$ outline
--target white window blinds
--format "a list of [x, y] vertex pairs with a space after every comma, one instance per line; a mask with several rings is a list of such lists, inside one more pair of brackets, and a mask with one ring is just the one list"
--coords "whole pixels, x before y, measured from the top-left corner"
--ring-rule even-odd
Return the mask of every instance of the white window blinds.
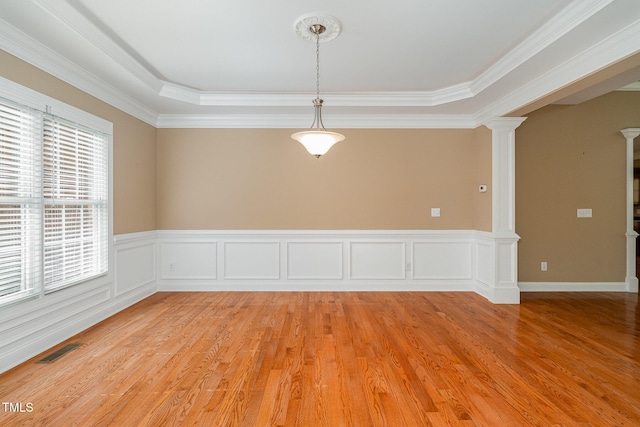
[[15, 299], [35, 293], [41, 275], [40, 266], [41, 216], [41, 126], [42, 116], [39, 112], [2, 100], [0, 104], [0, 302]]
[[109, 264], [109, 170], [110, 136], [64, 119], [0, 98], [0, 305], [36, 294], [57, 290], [107, 273]]
[[108, 267], [108, 136], [49, 115], [44, 117], [43, 159], [44, 235], [44, 288], [48, 291], [72, 284], [105, 273]]

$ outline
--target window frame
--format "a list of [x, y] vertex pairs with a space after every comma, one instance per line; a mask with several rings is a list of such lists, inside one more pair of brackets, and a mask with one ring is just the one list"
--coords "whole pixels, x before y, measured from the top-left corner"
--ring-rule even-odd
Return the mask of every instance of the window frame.
[[[68, 285], [45, 290], [42, 270], [44, 266], [43, 261], [44, 241], [41, 237], [39, 263], [40, 277], [37, 282], [35, 291], [19, 291], [0, 298], [0, 308], [34, 298], [42, 298], [46, 295], [58, 292], [67, 289], [79, 289], [86, 290], [112, 283], [114, 275], [113, 192], [113, 124], [104, 119], [2, 77], [0, 77], [0, 96], [14, 103], [39, 111], [43, 118], [48, 114], [67, 121], [103, 134], [107, 136], [107, 194], [108, 202], [107, 213], [108, 217], [107, 236], [107, 268], [106, 273], [72, 283]], [[41, 214], [41, 233], [44, 233], [44, 205]], [[43, 204], [45, 198], [41, 198]]]

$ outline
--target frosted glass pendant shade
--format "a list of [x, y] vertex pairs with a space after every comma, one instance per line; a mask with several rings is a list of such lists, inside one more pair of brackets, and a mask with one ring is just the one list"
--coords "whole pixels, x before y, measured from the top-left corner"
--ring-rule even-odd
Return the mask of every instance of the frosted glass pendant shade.
[[293, 139], [301, 143], [307, 150], [311, 154], [317, 157], [319, 157], [327, 153], [333, 145], [345, 139], [344, 135], [334, 132], [319, 130], [309, 130], [295, 133], [291, 135]]

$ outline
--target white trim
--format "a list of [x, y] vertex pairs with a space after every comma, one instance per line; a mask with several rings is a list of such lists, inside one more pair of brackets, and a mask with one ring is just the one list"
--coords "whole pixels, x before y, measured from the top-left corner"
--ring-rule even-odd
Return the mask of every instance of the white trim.
[[[324, 93], [323, 98], [329, 105], [337, 107], [366, 107], [370, 106], [383, 107], [430, 107], [474, 97], [468, 82], [434, 91], [424, 92], [363, 92], [359, 93], [337, 92]], [[171, 83], [165, 82], [158, 95], [168, 98], [201, 106], [271, 107], [291, 106], [300, 107], [306, 107], [316, 94], [311, 93], [219, 93], [205, 92]]]
[[151, 286], [155, 288], [158, 273], [157, 262], [158, 256], [155, 232], [149, 232], [145, 233], [135, 233], [121, 236], [117, 239], [114, 238], [115, 245], [114, 266], [114, 296], [117, 297], [144, 287]]
[[485, 271], [478, 271], [476, 291], [494, 303], [507, 303], [516, 304], [520, 302], [518, 283], [518, 257], [517, 253], [519, 237], [515, 232], [515, 129], [527, 118], [497, 118], [486, 123], [486, 127], [492, 131], [492, 235], [482, 238], [483, 242], [477, 246], [479, 262], [489, 263], [489, 268], [483, 267]]
[[[137, 273], [132, 269], [128, 271], [136, 273], [129, 277], [126, 271], [120, 271], [116, 262], [112, 270], [113, 281], [106, 279], [64, 289], [40, 298], [35, 298], [5, 307], [0, 312], [0, 373], [5, 371], [29, 359], [143, 299], [157, 292], [157, 286], [155, 280], [138, 281]], [[143, 248], [151, 251], [152, 257], [142, 257], [150, 264], [144, 265], [140, 264], [141, 259], [133, 258], [127, 259], [128, 264], [137, 266], [155, 276], [156, 269], [156, 233], [152, 231], [114, 236], [116, 259], [122, 260], [126, 257], [134, 257], [140, 253], [129, 249]], [[127, 282], [126, 291], [117, 295], [119, 285], [118, 280]]]
[[638, 41], [640, 37], [640, 19], [614, 34], [552, 69], [514, 90], [507, 95], [482, 109], [474, 114], [475, 120], [482, 123], [495, 117], [500, 117], [520, 108], [557, 90], [568, 85], [638, 52]]
[[[472, 115], [400, 114], [332, 114], [330, 112], [325, 115], [325, 121], [331, 129], [350, 128], [379, 129], [393, 128], [404, 129], [474, 129], [480, 125]], [[199, 114], [160, 114], [156, 124], [157, 128], [297, 128], [309, 128], [311, 114], [219, 114], [215, 115]]]
[[[397, 291], [476, 292], [494, 303], [518, 304], [520, 292], [627, 292], [627, 287], [625, 282], [520, 282], [516, 287], [506, 283], [492, 284], [496, 273], [495, 248], [509, 239], [497, 237], [492, 233], [472, 230], [231, 230], [161, 230], [118, 235], [113, 238], [117, 257], [134, 257], [126, 260], [130, 266], [141, 261], [150, 263], [139, 268], [155, 271], [155, 278], [160, 273], [161, 251], [155, 251], [156, 246], [166, 243], [195, 242], [201, 243], [214, 242], [217, 246], [229, 241], [245, 243], [278, 242], [279, 250], [278, 271], [288, 272], [288, 243], [342, 244], [343, 277], [323, 278], [316, 275], [314, 279], [283, 274], [278, 280], [257, 278], [227, 280], [220, 274], [214, 279], [165, 279], [138, 281], [135, 273], [129, 277], [115, 265], [114, 282], [103, 281], [84, 287], [74, 287], [40, 298], [36, 298], [6, 307], [0, 313], [0, 373], [7, 370], [118, 312], [159, 291]], [[457, 261], [468, 263], [473, 276], [468, 279], [454, 276], [442, 277], [439, 270], [432, 276], [427, 273], [418, 278], [409, 273], [402, 279], [349, 280], [350, 242], [370, 243], [381, 242], [402, 243], [405, 252], [404, 259], [412, 262], [412, 274], [419, 259], [414, 256], [414, 244], [428, 243], [434, 245], [469, 244], [473, 247], [471, 257], [466, 254]], [[125, 293], [116, 296], [117, 280], [126, 280], [130, 285]], [[157, 258], [152, 260], [143, 253], [130, 250], [135, 248], [153, 251]], [[224, 264], [224, 251], [218, 249], [215, 262], [219, 265]]]
[[573, 2], [560, 12], [545, 23], [534, 33], [499, 60], [477, 78], [469, 85], [473, 94], [477, 94], [491, 86], [542, 51], [611, 3], [614, 0], [583, 0]]
[[[344, 243], [338, 240], [334, 241], [310, 241], [287, 241], [285, 249], [286, 263], [286, 279], [289, 281], [294, 280], [344, 280], [345, 252]], [[319, 251], [313, 252], [309, 249], [323, 247], [325, 252]], [[308, 264], [321, 264], [321, 266], [314, 269], [309, 268]], [[304, 251], [300, 255], [300, 249], [295, 250], [296, 246], [298, 248], [307, 248], [306, 252]], [[332, 255], [328, 250], [330, 249], [335, 251]], [[327, 268], [328, 271], [322, 271], [322, 267]], [[336, 265], [330, 265], [331, 262], [336, 262]], [[292, 271], [297, 270], [297, 274]], [[294, 255], [298, 252], [298, 256]], [[335, 271], [331, 270], [335, 267]]]
[[476, 282], [475, 292], [487, 299], [489, 301], [495, 304], [520, 304], [520, 293], [521, 289], [517, 286], [503, 287], [498, 288], [481, 282]]
[[100, 132], [107, 134], [112, 137], [113, 133], [113, 124], [109, 121], [51, 97], [0, 76], [0, 96], [42, 112], [47, 112], [56, 116], [87, 127]]
[[634, 211], [634, 196], [633, 192], [634, 170], [634, 139], [640, 135], [640, 128], [627, 128], [620, 131], [626, 139], [626, 231], [625, 235], [626, 239], [626, 274], [625, 281], [628, 292], [638, 293], [638, 281], [636, 269], [637, 262], [636, 257], [636, 241], [638, 234], [634, 229]]
[[[353, 115], [341, 116], [336, 123], [327, 116], [332, 128], [475, 128], [490, 118], [501, 116], [636, 52], [637, 44], [638, 21], [544, 74], [481, 110], [470, 114], [453, 115], [393, 114]], [[308, 116], [302, 124], [299, 116], [276, 115], [265, 116], [250, 114], [227, 115], [207, 114], [162, 114], [102, 80], [0, 19], [0, 48], [103, 101], [147, 123], [160, 128], [176, 127], [233, 128], [307, 128]], [[472, 98], [490, 87], [608, 5], [613, 0], [585, 0], [573, 2], [474, 80], [433, 91], [403, 92], [330, 93], [326, 96], [328, 105], [362, 107], [429, 107]], [[289, 106], [308, 105], [310, 97], [306, 94], [240, 93], [213, 93], [195, 90], [162, 80], [107, 36], [73, 7], [61, 2], [54, 4], [38, 0], [37, 4], [59, 19], [102, 52], [109, 56], [159, 97], [174, 99], [201, 106]]]
[[521, 292], [627, 292], [626, 282], [520, 282], [519, 285]]
[[139, 62], [116, 42], [109, 37], [82, 13], [66, 1], [62, 2], [56, 1], [31, 0], [31, 1], [66, 25], [68, 29], [79, 34], [87, 41], [101, 51], [105, 53], [129, 72], [155, 92], [159, 91], [162, 85], [159, 79], [143, 65]]
[[[166, 264], [197, 260], [196, 270], [201, 270], [205, 264], [212, 268], [214, 264], [223, 270], [215, 278], [159, 276], [158, 287], [160, 291], [220, 291], [224, 290], [285, 291], [474, 291], [475, 242], [486, 233], [469, 230], [190, 230], [183, 231], [157, 231], [158, 245], [162, 248], [177, 244], [206, 242], [218, 246], [216, 259], [203, 257], [204, 247], [186, 245], [182, 249], [195, 252], [171, 259], [166, 258], [172, 251], [159, 250], [158, 271], [165, 271]], [[448, 258], [450, 251], [429, 250], [430, 259], [414, 254], [414, 246], [426, 242], [436, 248], [440, 245], [450, 250], [452, 243], [461, 247], [452, 252], [458, 257], [454, 260]], [[261, 247], [266, 256], [258, 260], [242, 259]], [[229, 271], [229, 246], [238, 249], [233, 255], [233, 271]], [[353, 246], [360, 250], [354, 260]], [[183, 266], [175, 264], [176, 271], [182, 271]], [[393, 254], [393, 260], [386, 260], [385, 255]], [[464, 274], [460, 274], [458, 266], [463, 266]], [[440, 263], [451, 262], [445, 269]], [[275, 245], [267, 248], [255, 245]], [[421, 271], [417, 277], [413, 275], [416, 270]], [[411, 269], [406, 269], [409, 260]], [[322, 260], [314, 264], [313, 259]]]
[[[608, 5], [613, 0], [582, 0], [571, 3], [491, 67], [474, 80], [431, 91], [400, 93], [396, 92], [355, 94], [343, 93], [333, 95], [331, 105], [366, 106], [434, 106], [471, 98], [480, 93], [492, 85]], [[160, 96], [197, 105], [218, 106], [259, 106], [308, 105], [309, 96], [297, 94], [274, 94], [212, 93], [190, 88], [171, 82], [162, 81], [136, 59], [111, 39], [72, 6], [65, 3], [52, 4], [39, 0], [35, 0], [36, 4], [46, 10], [101, 51], [118, 62], [121, 66]]]
[[131, 115], [151, 125], [155, 125], [157, 118], [157, 113], [150, 108], [99, 78], [78, 66], [61, 55], [23, 33], [4, 20], [0, 19], [0, 49], [1, 49], [83, 91], [122, 111]]
[[136, 232], [124, 234], [116, 235], [114, 237], [114, 243], [116, 246], [120, 245], [124, 246], [130, 243], [133, 244], [139, 244], [142, 242], [146, 242], [153, 241], [155, 244], [155, 240], [157, 237], [157, 230], [152, 230], [150, 231]]
[[[0, 96], [9, 100], [43, 112], [49, 113], [61, 118], [102, 133], [106, 134], [108, 139], [108, 225], [108, 267], [107, 272], [88, 280], [81, 284], [76, 284], [72, 286], [92, 286], [96, 284], [111, 283], [114, 279], [113, 273], [115, 260], [113, 238], [113, 124], [109, 121], [51, 97], [0, 76]], [[52, 289], [44, 289], [44, 282], [39, 292], [39, 299], [45, 298], [45, 294], [62, 291], [63, 287]]]

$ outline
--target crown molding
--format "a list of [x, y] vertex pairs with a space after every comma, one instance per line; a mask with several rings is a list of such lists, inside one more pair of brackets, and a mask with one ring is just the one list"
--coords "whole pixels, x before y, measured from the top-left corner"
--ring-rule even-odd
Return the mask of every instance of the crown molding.
[[[116, 62], [139, 80], [145, 84], [156, 93], [160, 91], [162, 87], [162, 82], [154, 73], [107, 35], [80, 11], [75, 7], [66, 1], [30, 0], [35, 4], [56, 18], [74, 32], [80, 35], [87, 41]], [[75, 2], [76, 5], [81, 6], [79, 2]]]
[[638, 20], [623, 29], [545, 73], [541, 75], [478, 112], [475, 116], [476, 122], [483, 123], [495, 117], [503, 116], [515, 110], [551, 93], [601, 69], [608, 65], [640, 52], [640, 20]]
[[[327, 116], [326, 121], [331, 124], [330, 129], [368, 128], [373, 129], [396, 128], [394, 129], [436, 129], [440, 128], [453, 129], [473, 129], [479, 125], [471, 115], [436, 115], [402, 114], [343, 114], [334, 116]], [[289, 128], [293, 129], [308, 128], [311, 116], [307, 114], [301, 115], [255, 114], [219, 115], [159, 114], [156, 128]]]
[[157, 120], [157, 113], [141, 103], [118, 90], [99, 78], [78, 66], [59, 54], [15, 28], [0, 18], [0, 48], [14, 56], [105, 102], [153, 126]]
[[[614, 0], [580, 0], [572, 3], [523, 42], [474, 80], [432, 91], [407, 92], [332, 93], [323, 95], [333, 106], [367, 107], [371, 106], [382, 107], [404, 106], [411, 107], [430, 107], [471, 98], [482, 92], [583, 22]], [[213, 93], [189, 88], [170, 82], [160, 82], [161, 87], [157, 94], [163, 97], [202, 106], [307, 106], [313, 97], [311, 93], [294, 94], [252, 93]], [[148, 81], [148, 87], [157, 87], [156, 82]]]
[[[429, 107], [469, 98], [473, 96], [469, 89], [469, 85], [465, 83], [436, 91], [428, 92], [364, 92], [358, 93], [336, 92], [328, 92], [322, 93], [322, 98], [333, 106], [352, 107]], [[299, 93], [245, 93], [203, 92], [169, 82], [164, 82], [159, 94], [163, 97], [201, 106], [235, 106], [258, 107], [299, 106], [308, 107], [317, 94], [311, 92]]]
[[[474, 128], [492, 119], [506, 114], [603, 67], [639, 51], [640, 20], [505, 96], [473, 115], [382, 114], [360, 114], [328, 116], [332, 128]], [[17, 29], [0, 18], [0, 48], [56, 77], [145, 122], [157, 127], [263, 128], [308, 128], [309, 115], [257, 114], [218, 115], [194, 114], [187, 115], [160, 114], [122, 91], [110, 85]], [[430, 107], [471, 98], [490, 86], [613, 1], [611, 0], [576, 0], [526, 40], [474, 80], [434, 91], [406, 92], [327, 93], [324, 97], [328, 104], [339, 107]], [[42, 0], [33, 1], [86, 39], [161, 97], [201, 106], [251, 106], [260, 107], [309, 106], [314, 93], [215, 93], [199, 91], [159, 79], [67, 2], [48, 3]], [[627, 90], [638, 90], [639, 84]]]
[[518, 45], [506, 55], [497, 61], [476, 79], [470, 83], [470, 91], [473, 95], [477, 95], [504, 77], [568, 33], [582, 23], [610, 4], [613, 0], [579, 0], [573, 2], [562, 10], [559, 14], [553, 17], [529, 37]]

